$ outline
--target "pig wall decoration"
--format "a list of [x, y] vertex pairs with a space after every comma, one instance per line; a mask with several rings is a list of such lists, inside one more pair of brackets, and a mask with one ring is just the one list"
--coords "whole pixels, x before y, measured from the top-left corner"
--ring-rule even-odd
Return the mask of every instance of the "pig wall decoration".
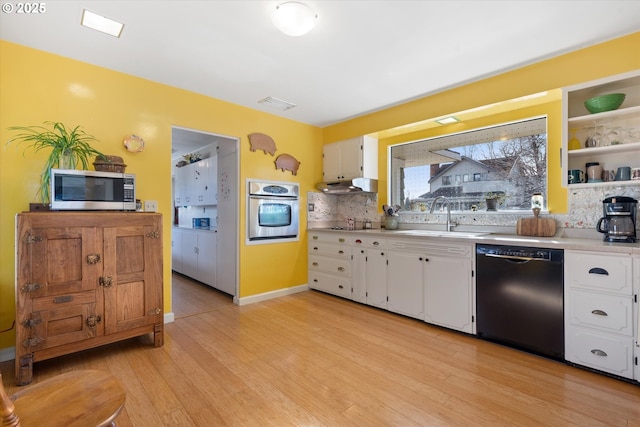
[[274, 156], [277, 150], [276, 145], [273, 139], [269, 136], [265, 134], [261, 133], [253, 133], [248, 135], [250, 144], [250, 151], [254, 152], [259, 149], [264, 151], [265, 155], [268, 153]]
[[297, 175], [297, 171], [300, 165], [299, 161], [289, 154], [282, 154], [277, 157], [275, 161], [276, 169], [281, 169], [284, 173], [285, 169], [291, 171], [293, 176]]

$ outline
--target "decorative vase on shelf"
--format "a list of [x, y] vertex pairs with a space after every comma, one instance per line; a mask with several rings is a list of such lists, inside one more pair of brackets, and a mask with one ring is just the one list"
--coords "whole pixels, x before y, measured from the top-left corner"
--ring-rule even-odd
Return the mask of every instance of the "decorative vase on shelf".
[[396, 216], [386, 216], [385, 219], [385, 229], [390, 230], [394, 230], [398, 228], [398, 222], [399, 218]]
[[581, 144], [579, 140], [577, 139], [575, 135], [576, 129], [570, 129], [571, 137], [568, 142], [568, 149], [571, 150], [579, 149], [581, 148]]

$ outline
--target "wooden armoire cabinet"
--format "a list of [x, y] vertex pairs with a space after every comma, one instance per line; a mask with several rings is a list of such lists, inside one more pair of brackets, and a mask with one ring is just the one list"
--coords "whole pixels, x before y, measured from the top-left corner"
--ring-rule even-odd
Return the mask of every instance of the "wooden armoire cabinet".
[[157, 348], [163, 344], [163, 306], [162, 215], [155, 213], [121, 212], [39, 212], [17, 214], [16, 248], [17, 254], [16, 287], [16, 381], [18, 385], [29, 384], [32, 379], [33, 363], [39, 361], [153, 332], [154, 344]]

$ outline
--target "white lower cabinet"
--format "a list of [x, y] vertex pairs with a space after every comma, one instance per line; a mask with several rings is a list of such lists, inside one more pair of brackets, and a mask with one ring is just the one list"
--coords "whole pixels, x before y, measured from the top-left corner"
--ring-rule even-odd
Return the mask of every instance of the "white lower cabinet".
[[635, 355], [638, 323], [637, 283], [633, 280], [633, 265], [631, 256], [594, 252], [565, 250], [565, 359], [570, 362], [630, 379], [634, 378], [636, 359], [640, 354]]
[[171, 243], [172, 259], [172, 270], [182, 274], [183, 269], [182, 266], [182, 230], [174, 226], [172, 229]]
[[213, 287], [215, 287], [216, 267], [216, 232], [211, 230], [179, 229], [174, 228], [173, 233], [174, 239], [172, 243], [174, 244], [172, 258], [174, 262], [172, 266], [173, 270]]
[[424, 320], [424, 256], [417, 253], [400, 251], [388, 251], [388, 274], [387, 279], [388, 309], [393, 312]]
[[367, 249], [366, 252], [366, 304], [380, 308], [389, 309], [388, 302], [388, 292], [387, 255], [385, 251], [381, 249]]
[[352, 283], [352, 299], [356, 301], [380, 308], [387, 309], [387, 256], [385, 250], [385, 240], [377, 237], [357, 236], [349, 240], [349, 244], [352, 245], [352, 264], [353, 268]]
[[344, 235], [329, 231], [325, 232], [313, 230], [309, 235], [309, 287], [393, 312], [468, 333], [474, 333], [473, 312], [473, 244], [452, 242], [434, 243], [432, 239], [406, 239], [382, 238], [355, 232]]
[[473, 312], [473, 285], [472, 281], [473, 261], [470, 257], [456, 258], [444, 258], [430, 255], [425, 263], [425, 290], [424, 297], [425, 321], [459, 331], [470, 333], [474, 333]]
[[468, 333], [474, 333], [473, 312], [473, 244], [446, 243], [442, 244], [427, 240], [421, 242], [416, 240], [394, 240], [388, 244], [389, 270], [389, 310], [422, 319], [429, 323]]
[[336, 234], [320, 233], [310, 233], [308, 244], [308, 284], [310, 288], [315, 289], [345, 298], [351, 298], [352, 291], [351, 278], [352, 264], [351, 253], [352, 249], [347, 243], [347, 238]]

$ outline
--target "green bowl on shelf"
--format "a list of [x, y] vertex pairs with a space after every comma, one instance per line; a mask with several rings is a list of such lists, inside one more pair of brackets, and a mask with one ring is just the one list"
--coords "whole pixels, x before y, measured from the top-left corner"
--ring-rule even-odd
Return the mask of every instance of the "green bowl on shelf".
[[625, 99], [626, 94], [620, 93], [613, 93], [594, 97], [587, 100], [584, 104], [587, 110], [592, 114], [615, 110], [621, 106]]

